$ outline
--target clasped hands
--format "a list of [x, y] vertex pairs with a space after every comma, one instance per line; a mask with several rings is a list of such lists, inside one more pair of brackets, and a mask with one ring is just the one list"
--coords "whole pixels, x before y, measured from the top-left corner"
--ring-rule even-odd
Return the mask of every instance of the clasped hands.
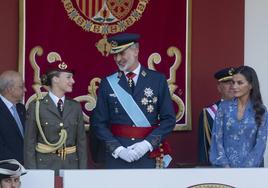
[[119, 153], [118, 152], [118, 157], [119, 157], [125, 161], [130, 163], [134, 161], [138, 160], [143, 156], [150, 150], [152, 150], [152, 146], [151, 145], [148, 141], [144, 140], [140, 142], [138, 142], [132, 145], [127, 147], [123, 147]]

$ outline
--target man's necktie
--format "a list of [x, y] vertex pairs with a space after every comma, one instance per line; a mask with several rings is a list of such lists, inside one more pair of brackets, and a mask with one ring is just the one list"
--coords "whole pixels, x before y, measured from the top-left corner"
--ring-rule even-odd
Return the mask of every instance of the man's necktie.
[[16, 122], [22, 136], [23, 137], [24, 137], [24, 133], [22, 124], [19, 117], [18, 113], [16, 109], [16, 105], [13, 105], [11, 108], [13, 112], [13, 116]]
[[63, 102], [60, 98], [57, 104], [57, 107], [60, 114], [62, 117], [63, 109]]
[[133, 78], [134, 78], [136, 74], [132, 72], [130, 72], [126, 74], [128, 81], [129, 86], [131, 89], [131, 90], [133, 94], [135, 84], [133, 80]]

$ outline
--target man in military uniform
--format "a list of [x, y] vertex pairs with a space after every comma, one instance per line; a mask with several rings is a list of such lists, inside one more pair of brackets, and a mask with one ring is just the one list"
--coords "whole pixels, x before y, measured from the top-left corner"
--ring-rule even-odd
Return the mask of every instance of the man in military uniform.
[[199, 134], [199, 164], [204, 165], [209, 165], [209, 158], [208, 154], [209, 152], [211, 139], [211, 135], [213, 123], [218, 107], [218, 106], [222, 100], [226, 100], [231, 99], [233, 98], [232, 79], [232, 77], [234, 73], [234, 68], [227, 68], [220, 70], [215, 73], [214, 76], [218, 83], [217, 86], [218, 91], [222, 99], [218, 101], [212, 105], [204, 108], [203, 109], [199, 117], [199, 130], [198, 128]]
[[13, 159], [8, 159], [10, 160], [6, 160], [0, 161], [0, 188], [20, 188], [21, 183], [20, 178], [20, 176], [26, 174], [26, 170], [24, 168], [17, 160]]
[[162, 74], [148, 69], [142, 66], [138, 60], [139, 50], [139, 42], [138, 44], [139, 35], [135, 34], [124, 33], [108, 38], [108, 41], [111, 45], [111, 51], [110, 53], [114, 55], [114, 59], [119, 69], [119, 71], [103, 79], [99, 87], [97, 105], [93, 112], [91, 119], [91, 123], [92, 129], [98, 138], [104, 142], [106, 146], [105, 163], [105, 168], [151, 168], [167, 166], [171, 158], [167, 154], [168, 147], [163, 142], [167, 135], [171, 133], [175, 125], [175, 115], [166, 79]]

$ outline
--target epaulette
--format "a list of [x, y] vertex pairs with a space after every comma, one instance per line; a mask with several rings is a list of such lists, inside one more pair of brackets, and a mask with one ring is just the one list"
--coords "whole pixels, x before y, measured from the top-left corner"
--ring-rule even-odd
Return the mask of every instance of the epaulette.
[[212, 118], [214, 121], [216, 113], [218, 108], [217, 104], [213, 104], [213, 105], [206, 108], [206, 110]]

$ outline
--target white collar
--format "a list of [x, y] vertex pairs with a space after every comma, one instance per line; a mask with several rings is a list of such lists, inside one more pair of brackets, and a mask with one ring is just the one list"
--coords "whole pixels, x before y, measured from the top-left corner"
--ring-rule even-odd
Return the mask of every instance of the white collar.
[[65, 96], [61, 97], [63, 98], [59, 98], [54, 94], [50, 91], [49, 90], [49, 95], [57, 107], [57, 104], [59, 100], [60, 99], [63, 101], [63, 104], [65, 100]]
[[[140, 63], [139, 63], [137, 68], [135, 70], [131, 71], [137, 75], [139, 75], [139, 74], [141, 67]], [[124, 72], [125, 75], [130, 72]]]
[[13, 103], [11, 102], [3, 96], [1, 94], [0, 97], [5, 104], [9, 110], [10, 110], [13, 105]]

